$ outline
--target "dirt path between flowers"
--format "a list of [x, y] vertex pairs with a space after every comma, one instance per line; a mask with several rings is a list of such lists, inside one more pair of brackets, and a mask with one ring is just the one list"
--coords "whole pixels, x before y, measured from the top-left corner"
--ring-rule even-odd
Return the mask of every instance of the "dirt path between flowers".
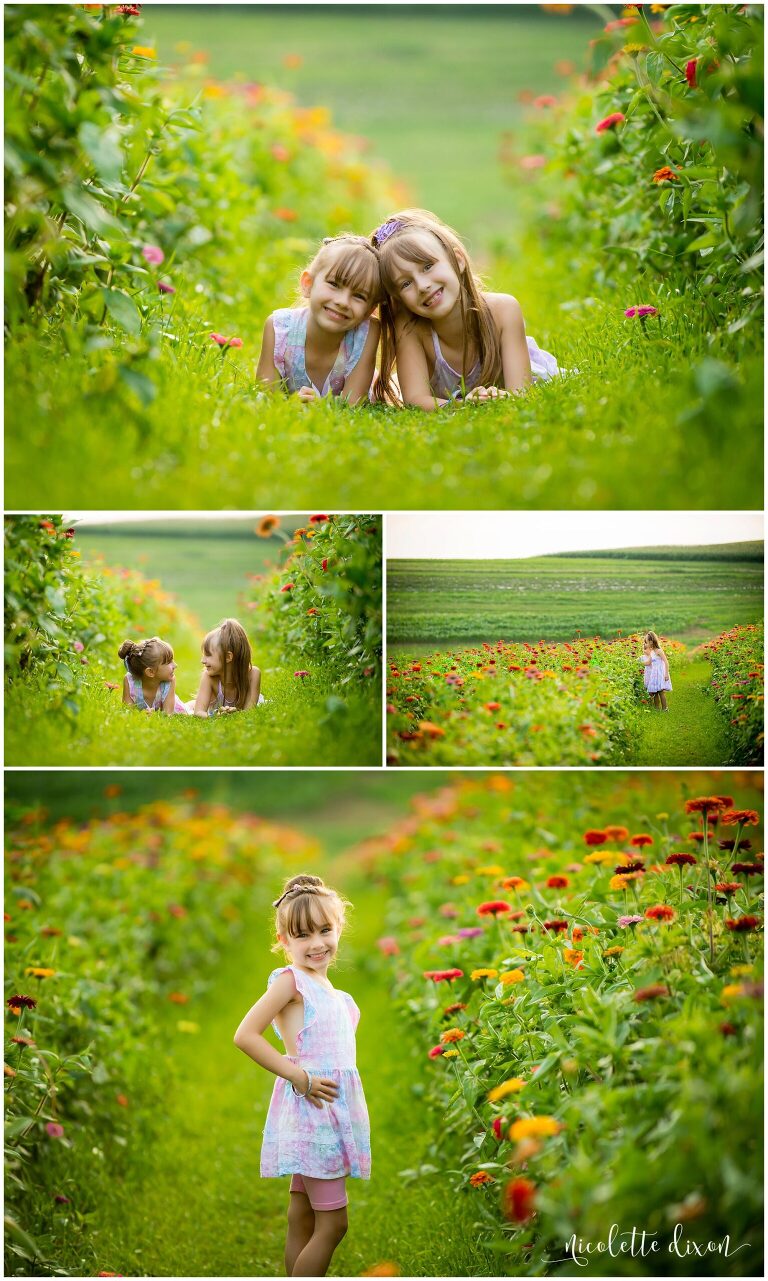
[[655, 709], [643, 709], [641, 720], [641, 733], [635, 765], [662, 765], [716, 766], [728, 764], [730, 752], [723, 717], [706, 690], [712, 675], [712, 665], [704, 660], [696, 660], [674, 671], [673, 690], [668, 696], [670, 711], [667, 715]]
[[[101, 1207], [94, 1228], [99, 1268], [128, 1275], [187, 1276], [283, 1276], [284, 1228], [288, 1180], [259, 1179], [261, 1136], [272, 1080], [233, 1046], [232, 1035], [242, 1016], [266, 986], [266, 976], [279, 959], [271, 959], [266, 931], [260, 928], [236, 945], [205, 997], [173, 1009], [167, 1016], [167, 1047], [155, 1047], [154, 1070], [163, 1071], [164, 1050], [174, 1058], [176, 1085], [168, 1091], [164, 1116], [141, 1176], [122, 1185], [109, 1207]], [[438, 1170], [404, 1180], [400, 1172], [429, 1164], [430, 1121], [423, 1098], [430, 1061], [408, 1044], [410, 1031], [389, 996], [387, 981], [375, 965], [376, 940], [384, 931], [385, 896], [345, 860], [339, 878], [354, 905], [354, 925], [343, 945], [333, 983], [353, 993], [363, 1013], [358, 1033], [358, 1061], [371, 1115], [373, 1166], [371, 1182], [350, 1180], [350, 1230], [332, 1262], [331, 1275], [355, 1276], [387, 1261], [403, 1276], [498, 1275], [498, 1261], [475, 1244], [477, 1210], [470, 1197], [451, 1196]], [[333, 867], [325, 857], [317, 870], [333, 884]], [[178, 1031], [178, 1022], [197, 1024], [197, 1033]]]

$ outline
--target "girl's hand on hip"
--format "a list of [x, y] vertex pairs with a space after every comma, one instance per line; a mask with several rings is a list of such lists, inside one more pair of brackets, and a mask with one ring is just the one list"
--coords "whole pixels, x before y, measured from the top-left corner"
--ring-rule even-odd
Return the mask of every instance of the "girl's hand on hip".
[[337, 1098], [339, 1086], [332, 1078], [313, 1077], [311, 1089], [309, 1094], [305, 1096], [312, 1105], [320, 1109], [325, 1102], [333, 1102]]

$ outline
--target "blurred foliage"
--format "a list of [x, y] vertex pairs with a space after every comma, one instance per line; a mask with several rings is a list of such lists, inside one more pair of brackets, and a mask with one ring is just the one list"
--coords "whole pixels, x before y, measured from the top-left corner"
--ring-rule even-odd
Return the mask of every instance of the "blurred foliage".
[[733, 759], [742, 764], [763, 764], [764, 753], [764, 626], [761, 624], [734, 628], [701, 647], [712, 663], [713, 671], [710, 690], [721, 712], [728, 720], [729, 736], [733, 745]]

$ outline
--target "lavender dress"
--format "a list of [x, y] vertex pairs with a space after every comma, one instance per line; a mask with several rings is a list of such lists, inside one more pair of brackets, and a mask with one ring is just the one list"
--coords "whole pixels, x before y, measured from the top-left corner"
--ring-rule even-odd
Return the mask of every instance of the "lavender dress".
[[[434, 396], [439, 399], [450, 399], [461, 392], [462, 376], [448, 364], [442, 353], [437, 334], [433, 328], [432, 335], [435, 358], [435, 364], [430, 380], [430, 388]], [[560, 373], [556, 359], [549, 353], [540, 349], [533, 338], [526, 338], [534, 381], [544, 381], [552, 378]], [[468, 392], [478, 385], [481, 367], [479, 360], [464, 377], [464, 384]]]
[[305, 359], [307, 325], [309, 310], [304, 306], [290, 309], [281, 309], [272, 313], [274, 332], [274, 364], [288, 392], [295, 392], [304, 387], [311, 387], [322, 397], [341, 394], [346, 380], [359, 361], [366, 343], [371, 320], [367, 319], [359, 326], [348, 331], [342, 336], [336, 360], [321, 389], [315, 387], [307, 373]]
[[[145, 698], [142, 683], [126, 668], [130, 699], [134, 706], [141, 710], [146, 710], [150, 707]], [[160, 710], [169, 692], [171, 683], [168, 681], [159, 683], [151, 708], [155, 711]], [[175, 698], [174, 713], [189, 715], [191, 710], [176, 693]]]
[[273, 1177], [296, 1173], [322, 1179], [332, 1179], [348, 1176], [369, 1179], [371, 1164], [369, 1119], [361, 1081], [356, 1067], [355, 1030], [361, 1013], [349, 993], [326, 988], [292, 964], [275, 970], [269, 975], [269, 986], [282, 973], [290, 970], [304, 1005], [304, 1025], [296, 1036], [298, 1055], [289, 1057], [311, 1073], [335, 1079], [339, 1087], [337, 1099], [318, 1108], [294, 1092], [289, 1081], [278, 1077], [274, 1086], [264, 1130], [260, 1170], [262, 1177]]
[[671, 691], [673, 687], [670, 679], [665, 677], [665, 661], [661, 654], [653, 650], [650, 655], [644, 655], [640, 661], [645, 664], [644, 679], [644, 685], [647, 692], [651, 694], [656, 694], [662, 691]]

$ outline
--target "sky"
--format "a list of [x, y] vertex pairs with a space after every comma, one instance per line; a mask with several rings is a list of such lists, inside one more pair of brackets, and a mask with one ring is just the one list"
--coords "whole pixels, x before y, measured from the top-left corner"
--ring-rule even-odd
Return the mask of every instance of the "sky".
[[706, 545], [763, 539], [763, 518], [760, 514], [717, 512], [439, 512], [395, 513], [386, 519], [386, 552], [388, 559], [514, 559], [554, 553], [668, 545]]

